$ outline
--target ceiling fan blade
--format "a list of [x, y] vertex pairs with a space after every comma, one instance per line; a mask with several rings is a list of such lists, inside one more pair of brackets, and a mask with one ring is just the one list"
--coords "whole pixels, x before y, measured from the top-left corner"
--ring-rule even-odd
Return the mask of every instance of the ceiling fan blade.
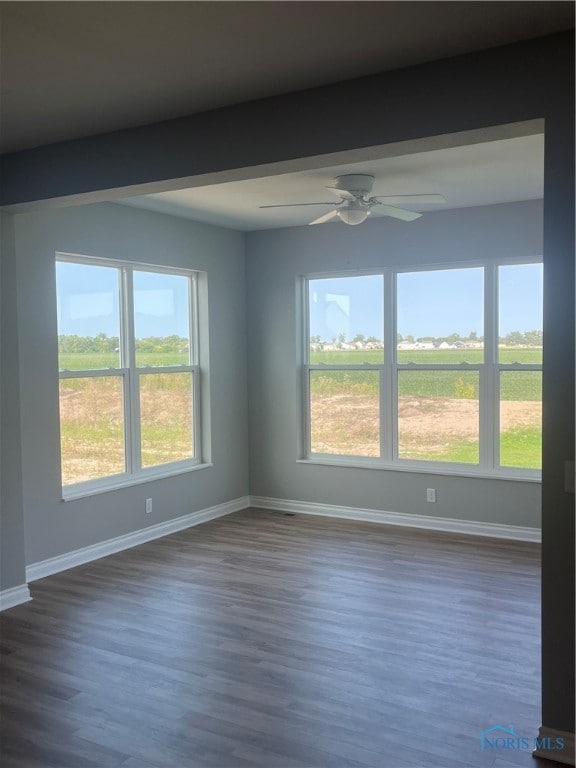
[[311, 202], [290, 204], [268, 205], [263, 205], [258, 207], [261, 209], [275, 208], [292, 207], [308, 206], [319, 205], [326, 205], [333, 206], [335, 202], [331, 201], [325, 201], [323, 202]]
[[338, 213], [334, 210], [316, 219], [309, 223], [309, 225], [315, 225], [320, 224], [327, 223], [338, 218]]
[[439, 204], [446, 203], [446, 200], [444, 196], [440, 194], [421, 194], [419, 195], [406, 195], [384, 196], [375, 196], [375, 200], [384, 200], [393, 205], [395, 202], [409, 204]]
[[356, 196], [352, 193], [346, 190], [335, 187], [326, 186], [325, 188], [334, 194], [338, 197], [343, 200], [355, 200]]
[[376, 203], [371, 210], [372, 214], [378, 216], [387, 216], [407, 221], [411, 221], [420, 218], [423, 214], [380, 203]]

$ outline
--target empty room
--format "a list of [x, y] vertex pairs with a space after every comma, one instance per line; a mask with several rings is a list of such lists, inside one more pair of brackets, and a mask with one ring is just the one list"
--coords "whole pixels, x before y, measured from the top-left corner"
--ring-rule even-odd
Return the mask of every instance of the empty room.
[[574, 2], [3, 2], [1, 34], [1, 338], [0, 759], [5, 768], [500, 768], [574, 764], [574, 327]]

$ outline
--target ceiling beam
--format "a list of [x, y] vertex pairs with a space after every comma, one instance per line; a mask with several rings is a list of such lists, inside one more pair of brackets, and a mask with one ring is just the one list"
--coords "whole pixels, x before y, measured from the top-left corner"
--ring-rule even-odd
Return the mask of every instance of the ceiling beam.
[[546, 105], [559, 85], [555, 73], [565, 72], [572, 41], [571, 33], [558, 33], [550, 36], [335, 84], [233, 106], [137, 128], [128, 129], [4, 155], [0, 158], [0, 205], [14, 212], [61, 204], [81, 204], [183, 187], [180, 180], [323, 155], [545, 117]]

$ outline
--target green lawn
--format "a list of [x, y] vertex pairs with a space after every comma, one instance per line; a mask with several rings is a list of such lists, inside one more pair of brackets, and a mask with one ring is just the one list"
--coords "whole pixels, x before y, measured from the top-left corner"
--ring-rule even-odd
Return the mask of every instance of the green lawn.
[[500, 462], [502, 466], [534, 468], [541, 468], [542, 458], [542, 431], [540, 427], [520, 427], [512, 429], [502, 433], [500, 445]]
[[[398, 350], [398, 362], [404, 364], [412, 362], [426, 364], [447, 363], [454, 364], [465, 362], [475, 364], [483, 362], [483, 350], [467, 349], [436, 349], [432, 350]], [[382, 363], [384, 359], [384, 350], [332, 350], [330, 351], [311, 351], [310, 362], [314, 364], [320, 363], [343, 364]], [[507, 364], [516, 362], [538, 364], [542, 362], [542, 348], [518, 348], [502, 348], [499, 352], [499, 362]]]
[[[471, 363], [481, 363], [483, 358], [482, 350], [415, 350], [413, 351], [399, 351], [398, 362], [406, 364], [411, 362], [432, 364], [439, 363], [459, 363], [463, 361]], [[59, 353], [59, 365], [61, 369], [72, 370], [100, 369], [120, 366], [119, 353]], [[311, 363], [346, 364], [361, 364], [365, 362], [378, 364], [383, 362], [383, 350], [369, 350], [367, 351], [316, 351], [311, 353]], [[137, 360], [138, 366], [167, 366], [188, 364], [188, 352], [140, 352]], [[536, 349], [519, 348], [500, 350], [500, 362], [505, 363], [542, 363], [542, 349]]]
[[[504, 467], [527, 468], [541, 468], [541, 456], [542, 438], [541, 431], [537, 426], [511, 429], [501, 435], [500, 450], [500, 464]], [[424, 454], [417, 458], [460, 463], [478, 463], [478, 446], [476, 442], [461, 440], [452, 442], [443, 453], [438, 452], [431, 456]]]
[[[455, 371], [406, 370], [399, 373], [399, 391], [401, 395], [425, 397], [453, 397], [473, 399], [478, 397], [478, 376], [476, 372], [463, 369]], [[378, 395], [378, 377], [371, 371], [357, 371], [325, 372], [312, 372], [311, 391], [327, 394], [330, 390], [339, 391], [344, 383], [356, 391], [360, 386], [366, 394]], [[500, 399], [514, 401], [540, 401], [542, 385], [540, 371], [502, 372]], [[332, 351], [311, 353], [311, 363], [342, 364], [361, 364], [365, 362], [378, 364], [383, 362], [382, 350], [365, 351]], [[417, 350], [401, 354], [399, 362], [405, 363], [412, 362], [426, 364], [462, 362], [462, 350]], [[541, 349], [515, 349], [504, 350], [500, 360], [504, 363], [541, 363]], [[467, 363], [482, 363], [482, 350], [465, 350]]]

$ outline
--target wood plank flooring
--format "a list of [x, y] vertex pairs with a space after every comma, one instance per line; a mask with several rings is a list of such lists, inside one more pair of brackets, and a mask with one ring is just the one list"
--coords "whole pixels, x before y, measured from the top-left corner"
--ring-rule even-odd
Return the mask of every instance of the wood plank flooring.
[[481, 751], [479, 732], [494, 725], [515, 726], [517, 734], [533, 738], [539, 725], [539, 546], [314, 517], [248, 510], [32, 583], [33, 601], [1, 614], [1, 768], [388, 768], [512, 768], [552, 764], [533, 760], [528, 751]]

